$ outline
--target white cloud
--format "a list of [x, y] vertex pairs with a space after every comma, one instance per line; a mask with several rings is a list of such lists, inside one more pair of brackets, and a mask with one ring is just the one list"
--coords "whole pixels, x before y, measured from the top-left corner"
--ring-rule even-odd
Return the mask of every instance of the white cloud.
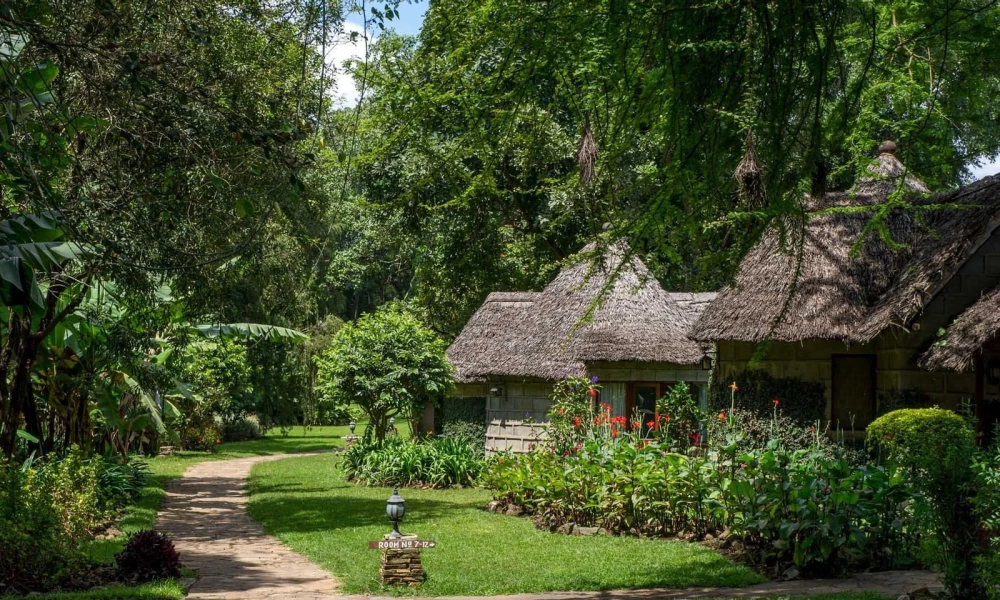
[[[352, 107], [357, 105], [360, 95], [350, 70], [344, 66], [344, 62], [351, 59], [357, 59], [364, 60], [366, 46], [364, 26], [345, 20], [343, 24], [343, 31], [326, 49], [326, 58], [327, 68], [332, 71], [335, 87], [334, 96], [338, 105]], [[367, 43], [369, 47], [374, 43], [375, 37], [369, 32]], [[351, 41], [350, 37], [352, 33], [356, 34], [355, 41]]]
[[973, 175], [976, 180], [981, 179], [987, 176], [994, 175], [1000, 173], [1000, 159], [987, 162], [977, 167], [973, 167], [971, 170]]

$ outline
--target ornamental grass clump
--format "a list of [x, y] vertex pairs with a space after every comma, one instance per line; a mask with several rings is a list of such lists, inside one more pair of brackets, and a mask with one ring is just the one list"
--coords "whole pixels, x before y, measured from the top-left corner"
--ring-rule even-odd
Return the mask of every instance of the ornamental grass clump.
[[[574, 527], [598, 527], [614, 534], [722, 541], [727, 549], [773, 576], [793, 565], [810, 574], [829, 574], [851, 569], [900, 567], [910, 564], [922, 537], [918, 522], [913, 517], [922, 501], [910, 486], [905, 471], [890, 463], [857, 465], [816, 426], [793, 426], [782, 416], [780, 399], [768, 402], [772, 418], [766, 424], [753, 413], [732, 407], [705, 415], [699, 410], [684, 385], [670, 392], [647, 423], [613, 413], [612, 407], [586, 399], [596, 382], [570, 381], [556, 390], [574, 392], [554, 401], [549, 441], [526, 455], [504, 455], [489, 464], [481, 480], [502, 505], [517, 505], [542, 527], [566, 531]], [[737, 385], [730, 389], [736, 407]], [[766, 430], [767, 440], [755, 437]]]
[[360, 441], [344, 452], [343, 468], [348, 479], [368, 486], [421, 486], [446, 487], [455, 485], [470, 486], [475, 484], [485, 463], [482, 449], [465, 440], [449, 438], [431, 438], [424, 440], [405, 440], [388, 436], [382, 443], [372, 439]]

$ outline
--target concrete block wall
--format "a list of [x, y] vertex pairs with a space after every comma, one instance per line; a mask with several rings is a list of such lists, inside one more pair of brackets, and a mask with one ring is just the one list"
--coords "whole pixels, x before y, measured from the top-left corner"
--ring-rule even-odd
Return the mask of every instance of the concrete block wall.
[[[776, 377], [793, 377], [823, 383], [826, 389], [827, 417], [831, 414], [831, 400], [832, 354], [872, 354], [876, 356], [876, 387], [879, 392], [918, 390], [928, 395], [932, 402], [947, 408], [958, 408], [963, 400], [973, 399], [975, 391], [975, 375], [971, 373], [928, 372], [919, 366], [918, 360], [937, 338], [938, 331], [948, 326], [954, 319], [983, 295], [1000, 285], [1000, 234], [995, 232], [941, 289], [909, 328], [894, 328], [881, 333], [872, 343], [848, 345], [838, 341], [816, 340], [788, 343], [772, 343], [766, 356], [757, 366]], [[722, 381], [731, 379], [734, 374], [746, 368], [757, 348], [757, 344], [738, 342], [722, 342], [718, 344], [719, 372]], [[1000, 399], [1000, 386], [994, 393]]]

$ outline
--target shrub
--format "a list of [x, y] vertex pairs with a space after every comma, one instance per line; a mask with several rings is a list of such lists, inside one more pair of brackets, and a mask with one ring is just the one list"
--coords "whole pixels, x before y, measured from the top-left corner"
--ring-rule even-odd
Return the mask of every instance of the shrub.
[[420, 440], [405, 440], [389, 437], [380, 445], [374, 441], [359, 441], [344, 452], [343, 467], [348, 478], [366, 485], [388, 486], [393, 485], [429, 485], [439, 487], [454, 485], [474, 485], [484, 465], [483, 448], [462, 440], [449, 438]]
[[230, 442], [247, 441], [259, 439], [263, 437], [259, 424], [255, 418], [247, 416], [243, 416], [235, 418], [223, 420], [221, 430], [221, 439], [225, 442]]
[[133, 457], [124, 463], [96, 457], [90, 460], [98, 464], [98, 490], [101, 503], [110, 510], [119, 510], [138, 500], [149, 478], [150, 474], [148, 463], [140, 457]]
[[[736, 407], [754, 412], [764, 419], [769, 418], [772, 411], [772, 400], [778, 399], [784, 415], [798, 424], [807, 426], [825, 418], [825, 390], [822, 383], [802, 380], [797, 378], [775, 378], [765, 371], [752, 369], [748, 369], [736, 375], [733, 381], [738, 386], [738, 391], [735, 395]], [[712, 386], [711, 405], [714, 412], [730, 409], [733, 399], [729, 381], [722, 381]]]
[[45, 590], [75, 575], [87, 566], [86, 548], [95, 533], [107, 524], [109, 515], [101, 498], [100, 479], [103, 466], [99, 461], [85, 461], [75, 448], [61, 458], [53, 457], [22, 466], [0, 461], [0, 589], [12, 588], [23, 591]]
[[218, 427], [213, 420], [206, 418], [198, 421], [192, 424], [183, 431], [182, 436], [182, 448], [186, 450], [205, 451], [212, 451], [222, 440], [222, 435]]
[[436, 426], [445, 437], [462, 440], [485, 450], [486, 427], [486, 398], [451, 398], [444, 401], [439, 412], [440, 416], [440, 424]]
[[[489, 463], [480, 481], [504, 505], [517, 505], [537, 517], [537, 523], [553, 529], [568, 524], [601, 527], [618, 534], [691, 537], [728, 532], [728, 543], [738, 542], [741, 554], [752, 563], [778, 574], [791, 564], [809, 572], [829, 573], [851, 566], [889, 567], [908, 564], [920, 540], [920, 531], [911, 507], [919, 503], [903, 471], [890, 465], [853, 467], [845, 452], [813, 428], [795, 426], [797, 433], [781, 430], [785, 423], [772, 403], [772, 421], [765, 427], [755, 419], [747, 432], [740, 415], [757, 415], [739, 409], [716, 417], [707, 442], [699, 446], [693, 437], [675, 436], [651, 426], [646, 439], [637, 427], [614, 434], [603, 409], [595, 416], [595, 424], [573, 444], [551, 440], [535, 451], [524, 455], [504, 455]], [[752, 439], [754, 428], [768, 432], [765, 440]], [[792, 439], [796, 445], [785, 446], [784, 438]]]
[[131, 534], [122, 551], [115, 555], [115, 559], [119, 579], [131, 583], [145, 583], [158, 580], [181, 577], [179, 556], [171, 540], [161, 533], [154, 530], [145, 530]]
[[980, 549], [977, 537], [978, 527], [974, 512], [976, 479], [972, 461], [976, 451], [974, 432], [964, 418], [952, 411], [938, 408], [896, 410], [881, 417], [868, 426], [868, 442], [877, 454], [896, 461], [913, 473], [914, 482], [928, 497], [934, 507], [932, 525], [936, 531], [939, 546], [942, 550], [945, 583], [957, 598], [985, 598], [987, 593], [980, 569]]

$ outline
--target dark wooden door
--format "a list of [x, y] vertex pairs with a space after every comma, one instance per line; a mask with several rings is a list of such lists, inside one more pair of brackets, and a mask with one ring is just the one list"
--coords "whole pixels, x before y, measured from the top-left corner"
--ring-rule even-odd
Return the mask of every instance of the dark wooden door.
[[834, 355], [832, 359], [832, 412], [833, 426], [851, 432], [853, 419], [853, 430], [862, 432], [874, 418], [876, 402], [876, 357], [872, 355]]

